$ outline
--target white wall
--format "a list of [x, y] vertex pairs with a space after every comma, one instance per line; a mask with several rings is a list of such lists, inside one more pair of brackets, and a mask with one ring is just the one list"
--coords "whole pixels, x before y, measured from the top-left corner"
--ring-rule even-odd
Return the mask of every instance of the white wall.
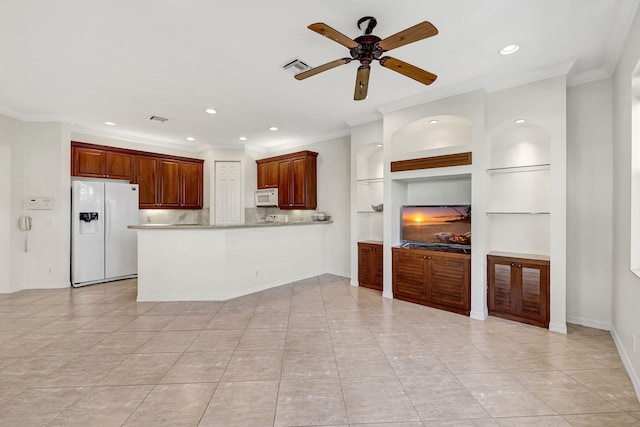
[[[10, 279], [11, 265], [10, 261], [11, 253], [11, 157], [11, 148], [7, 146], [0, 146], [0, 292], [8, 292], [10, 289]], [[0, 132], [0, 145], [2, 136]]]
[[[9, 285], [0, 290], [2, 292], [9, 292], [27, 288], [44, 288], [69, 286], [69, 247], [70, 239], [69, 226], [70, 206], [69, 175], [70, 166], [69, 157], [69, 126], [60, 123], [24, 122], [0, 115], [0, 147], [4, 147], [3, 153], [10, 152], [10, 212], [8, 221], [9, 239]], [[24, 198], [39, 196], [54, 197], [54, 210], [24, 210]], [[29, 252], [24, 251], [25, 232], [18, 230], [18, 218], [23, 215], [30, 215], [33, 219], [32, 229], [29, 233]], [[5, 257], [0, 263], [6, 265], [6, 255], [0, 255]], [[7, 226], [5, 221], [3, 225], [6, 234]]]
[[[327, 234], [327, 248], [328, 252], [326, 258], [327, 272], [346, 277], [350, 277], [350, 235], [351, 231], [350, 222], [351, 217], [350, 208], [351, 204], [350, 177], [350, 166], [351, 162], [350, 149], [350, 138], [346, 136], [325, 141], [262, 155], [262, 158], [306, 150], [317, 152], [317, 192], [318, 210], [327, 212], [331, 215], [334, 223], [330, 225]], [[251, 166], [247, 165], [246, 178], [252, 182], [251, 195], [257, 186], [257, 167], [254, 160]]]
[[[632, 73], [640, 59], [640, 14], [637, 14], [632, 25], [613, 79], [613, 178], [612, 182], [613, 204], [612, 210], [613, 224], [613, 261], [612, 332], [622, 358], [633, 382], [637, 393], [640, 395], [640, 344], [633, 352], [632, 343], [632, 335], [640, 341], [640, 311], [638, 307], [640, 300], [640, 278], [630, 271], [630, 249], [631, 221], [638, 221], [638, 218], [631, 218], [631, 145], [632, 141], [631, 106], [632, 99], [631, 88]], [[640, 144], [639, 140], [634, 144]]]
[[612, 95], [611, 78], [568, 88], [567, 93], [567, 316], [568, 322], [609, 330], [611, 326], [612, 271], [612, 119]]

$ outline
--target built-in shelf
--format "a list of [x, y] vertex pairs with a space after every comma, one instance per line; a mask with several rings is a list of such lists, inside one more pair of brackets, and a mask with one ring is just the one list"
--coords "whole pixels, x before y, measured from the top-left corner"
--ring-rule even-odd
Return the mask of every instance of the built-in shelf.
[[527, 211], [526, 212], [522, 211], [511, 211], [509, 212], [488, 212], [485, 214], [490, 215], [550, 215], [550, 212]]
[[382, 183], [384, 180], [384, 178], [380, 177], [378, 178], [373, 178], [357, 179], [356, 181], [359, 183]]
[[368, 213], [381, 214], [383, 211], [364, 210], [359, 210], [361, 211], [357, 211], [357, 213]]
[[505, 167], [495, 168], [491, 168], [487, 169], [487, 173], [491, 174], [504, 173], [530, 172], [535, 171], [550, 170], [550, 164], [546, 164], [527, 165], [519, 166]]

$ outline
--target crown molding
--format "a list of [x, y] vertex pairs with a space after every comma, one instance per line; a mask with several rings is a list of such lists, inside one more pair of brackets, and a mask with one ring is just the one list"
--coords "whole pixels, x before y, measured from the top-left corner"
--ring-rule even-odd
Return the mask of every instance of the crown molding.
[[135, 136], [113, 132], [80, 127], [73, 125], [71, 127], [71, 132], [75, 133], [108, 138], [154, 146], [157, 146], [191, 152], [202, 152], [210, 149], [211, 148], [208, 144], [194, 145], [190, 146], [171, 142], [144, 137]]
[[9, 108], [3, 105], [0, 105], [0, 114], [2, 114], [12, 118], [18, 120], [25, 122], [69, 122], [69, 120], [65, 120], [63, 116], [57, 114], [39, 113], [25, 113], [16, 111]]
[[623, 49], [640, 4], [640, 0], [629, 0], [620, 2], [620, 6], [614, 27], [607, 41], [606, 55], [603, 66], [609, 76], [613, 75], [620, 58]]
[[384, 119], [383, 118], [383, 116], [380, 112], [376, 112], [371, 114], [348, 120], [345, 122], [351, 127], [353, 127], [373, 122]]
[[589, 83], [600, 80], [610, 78], [611, 76], [605, 68], [600, 68], [596, 69], [592, 69], [584, 72], [574, 74], [570, 73], [567, 80], [567, 86], [570, 87], [584, 84]]
[[267, 151], [263, 151], [260, 148], [251, 146], [251, 149], [261, 152], [268, 153], [278, 152], [302, 146], [310, 145], [316, 143], [327, 141], [338, 138], [348, 136], [352, 133], [350, 129], [347, 129], [331, 133], [328, 133], [318, 137], [307, 139], [294, 141], [292, 142], [279, 145], [271, 146], [264, 149]]

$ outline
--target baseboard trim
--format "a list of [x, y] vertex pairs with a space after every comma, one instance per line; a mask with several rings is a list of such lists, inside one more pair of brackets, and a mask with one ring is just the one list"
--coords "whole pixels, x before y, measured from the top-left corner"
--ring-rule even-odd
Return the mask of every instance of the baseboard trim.
[[609, 331], [611, 331], [611, 323], [603, 322], [595, 320], [582, 318], [582, 317], [571, 316], [567, 315], [566, 319], [567, 323], [576, 324], [588, 327]]
[[470, 318], [477, 320], [484, 321], [485, 321], [488, 316], [488, 311], [486, 310], [481, 311], [483, 312], [476, 312], [472, 311], [470, 314]]
[[549, 326], [549, 331], [560, 333], [566, 335], [567, 333], [567, 329], [566, 322], [564, 323], [550, 323]]
[[612, 324], [610, 331], [613, 338], [615, 344], [624, 366], [630, 378], [634, 388], [636, 395], [640, 399], [640, 379], [637, 372], [635, 370], [618, 334]]
[[391, 292], [383, 292], [382, 294], [383, 298], [393, 299], [393, 293]]
[[38, 283], [24, 284], [21, 286], [11, 286], [7, 288], [0, 288], [0, 293], [12, 293], [24, 290], [50, 289], [61, 289], [71, 287], [70, 280], [65, 282], [48, 282]]

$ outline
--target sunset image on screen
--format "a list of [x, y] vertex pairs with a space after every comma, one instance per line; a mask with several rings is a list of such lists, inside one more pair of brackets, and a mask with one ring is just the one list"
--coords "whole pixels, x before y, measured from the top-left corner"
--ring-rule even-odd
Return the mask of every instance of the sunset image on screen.
[[440, 244], [449, 245], [470, 245], [471, 241], [471, 210], [470, 206], [404, 206], [402, 209], [402, 240], [406, 242]]

